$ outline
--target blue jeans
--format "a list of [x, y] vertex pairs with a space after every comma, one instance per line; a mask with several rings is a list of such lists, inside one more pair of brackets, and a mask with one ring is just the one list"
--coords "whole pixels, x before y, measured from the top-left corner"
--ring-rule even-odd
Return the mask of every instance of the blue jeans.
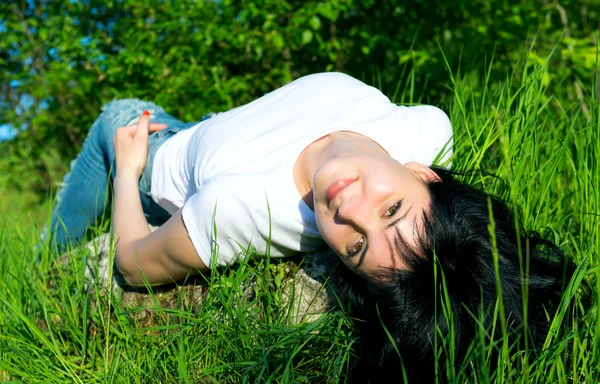
[[[164, 109], [152, 103], [135, 99], [125, 99], [111, 102], [103, 107], [103, 111], [93, 125], [80, 153], [70, 166], [71, 170], [64, 178], [57, 195], [54, 209], [52, 214], [49, 234], [52, 244], [63, 252], [68, 244], [75, 244], [82, 240], [88, 227], [92, 226], [105, 212], [113, 196], [109, 188], [114, 178], [115, 154], [113, 140], [116, 130], [120, 127], [135, 124], [143, 111], [149, 110], [152, 122], [168, 124], [168, 128], [154, 133], [149, 138], [149, 149], [147, 163], [139, 182], [139, 189], [144, 213], [150, 224], [161, 225], [171, 216], [153, 201], [150, 195], [152, 166], [157, 149], [167, 140], [179, 131], [190, 128], [198, 122], [184, 123], [165, 112]], [[208, 114], [201, 119], [204, 120], [213, 114]]]

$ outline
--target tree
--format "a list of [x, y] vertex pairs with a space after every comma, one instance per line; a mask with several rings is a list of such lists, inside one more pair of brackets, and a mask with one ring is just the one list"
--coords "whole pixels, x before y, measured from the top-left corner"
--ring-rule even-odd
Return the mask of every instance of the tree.
[[[208, 111], [225, 110], [247, 102], [302, 75], [329, 70], [344, 71], [379, 87], [400, 102], [426, 101], [438, 104], [449, 91], [447, 70], [472, 70], [483, 79], [490, 64], [493, 78], [504, 78], [507, 71], [518, 71], [527, 67], [527, 60], [538, 60], [556, 47], [557, 53], [548, 69], [547, 86], [561, 86], [548, 92], [555, 97], [580, 98], [592, 94], [598, 31], [599, 12], [594, 0], [537, 3], [524, 0], [464, 1], [391, 0], [383, 2], [371, 0], [282, 1], [278, 0], [207, 0], [195, 2], [96, 0], [77, 2], [63, 0], [49, 2], [17, 1], [0, 3], [0, 124], [9, 123], [20, 131], [18, 137], [1, 145], [0, 171], [16, 185], [41, 192], [60, 179], [85, 138], [87, 131], [103, 104], [115, 98], [136, 97], [155, 101], [181, 120], [194, 121]], [[406, 83], [414, 88], [399, 90], [397, 85]]]

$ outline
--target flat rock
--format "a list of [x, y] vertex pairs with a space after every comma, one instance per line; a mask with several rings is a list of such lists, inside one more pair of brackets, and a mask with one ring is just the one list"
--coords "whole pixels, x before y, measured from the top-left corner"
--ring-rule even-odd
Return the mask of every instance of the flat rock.
[[[104, 234], [89, 242], [86, 246], [89, 251], [87, 261], [86, 276], [88, 287], [92, 284], [100, 289], [111, 289], [119, 301], [120, 307], [137, 309], [130, 312], [140, 325], [147, 326], [155, 323], [156, 311], [152, 308], [175, 308], [193, 311], [200, 308], [210, 287], [203, 278], [196, 278], [184, 284], [175, 284], [153, 289], [152, 295], [145, 289], [135, 289], [126, 285], [111, 261], [111, 241], [110, 234]], [[323, 250], [304, 255], [291, 261], [282, 260], [277, 266], [283, 277], [279, 285], [283, 288], [282, 301], [284, 305], [290, 304], [289, 320], [292, 324], [315, 321], [322, 313], [335, 306], [335, 295], [327, 283], [338, 260], [330, 249]], [[253, 282], [249, 282], [247, 287], [243, 287], [244, 294], [250, 301], [254, 295]], [[69, 255], [63, 255], [62, 259], [65, 264]]]

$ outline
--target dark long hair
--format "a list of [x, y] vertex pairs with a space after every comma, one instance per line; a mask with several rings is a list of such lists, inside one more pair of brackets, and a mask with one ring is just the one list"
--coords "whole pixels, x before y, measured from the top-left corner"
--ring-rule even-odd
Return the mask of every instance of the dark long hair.
[[[464, 358], [472, 341], [481, 325], [487, 330], [488, 342], [497, 341], [503, 337], [500, 321], [494, 321], [494, 307], [501, 291], [509, 339], [524, 348], [526, 337], [528, 348], [534, 350], [542, 345], [549, 328], [547, 314], [553, 315], [560, 301], [561, 294], [576, 268], [571, 260], [564, 255], [558, 247], [533, 232], [524, 232], [511, 211], [503, 200], [457, 180], [456, 174], [444, 169], [432, 168], [443, 181], [427, 184], [431, 199], [429, 211], [424, 214], [424, 233], [416, 247], [409, 247], [400, 237], [396, 244], [397, 250], [408, 266], [407, 270], [383, 270], [376, 280], [362, 280], [345, 268], [339, 268], [336, 289], [341, 300], [355, 319], [360, 335], [359, 347], [360, 363], [355, 372], [362, 375], [358, 381], [385, 382], [402, 382], [404, 375], [412, 382], [433, 382], [436, 363], [442, 373], [437, 379], [443, 382], [446, 364], [453, 358], [459, 362]], [[442, 345], [441, 339], [454, 336], [454, 346]], [[498, 277], [495, 268], [494, 255], [497, 255]]]

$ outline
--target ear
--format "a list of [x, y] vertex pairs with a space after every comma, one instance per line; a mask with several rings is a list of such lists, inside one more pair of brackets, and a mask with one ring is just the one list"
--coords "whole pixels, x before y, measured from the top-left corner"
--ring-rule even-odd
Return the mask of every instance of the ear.
[[419, 177], [426, 183], [438, 182], [442, 182], [441, 178], [439, 177], [437, 173], [427, 166], [420, 163], [414, 162], [409, 162], [403, 165]]

